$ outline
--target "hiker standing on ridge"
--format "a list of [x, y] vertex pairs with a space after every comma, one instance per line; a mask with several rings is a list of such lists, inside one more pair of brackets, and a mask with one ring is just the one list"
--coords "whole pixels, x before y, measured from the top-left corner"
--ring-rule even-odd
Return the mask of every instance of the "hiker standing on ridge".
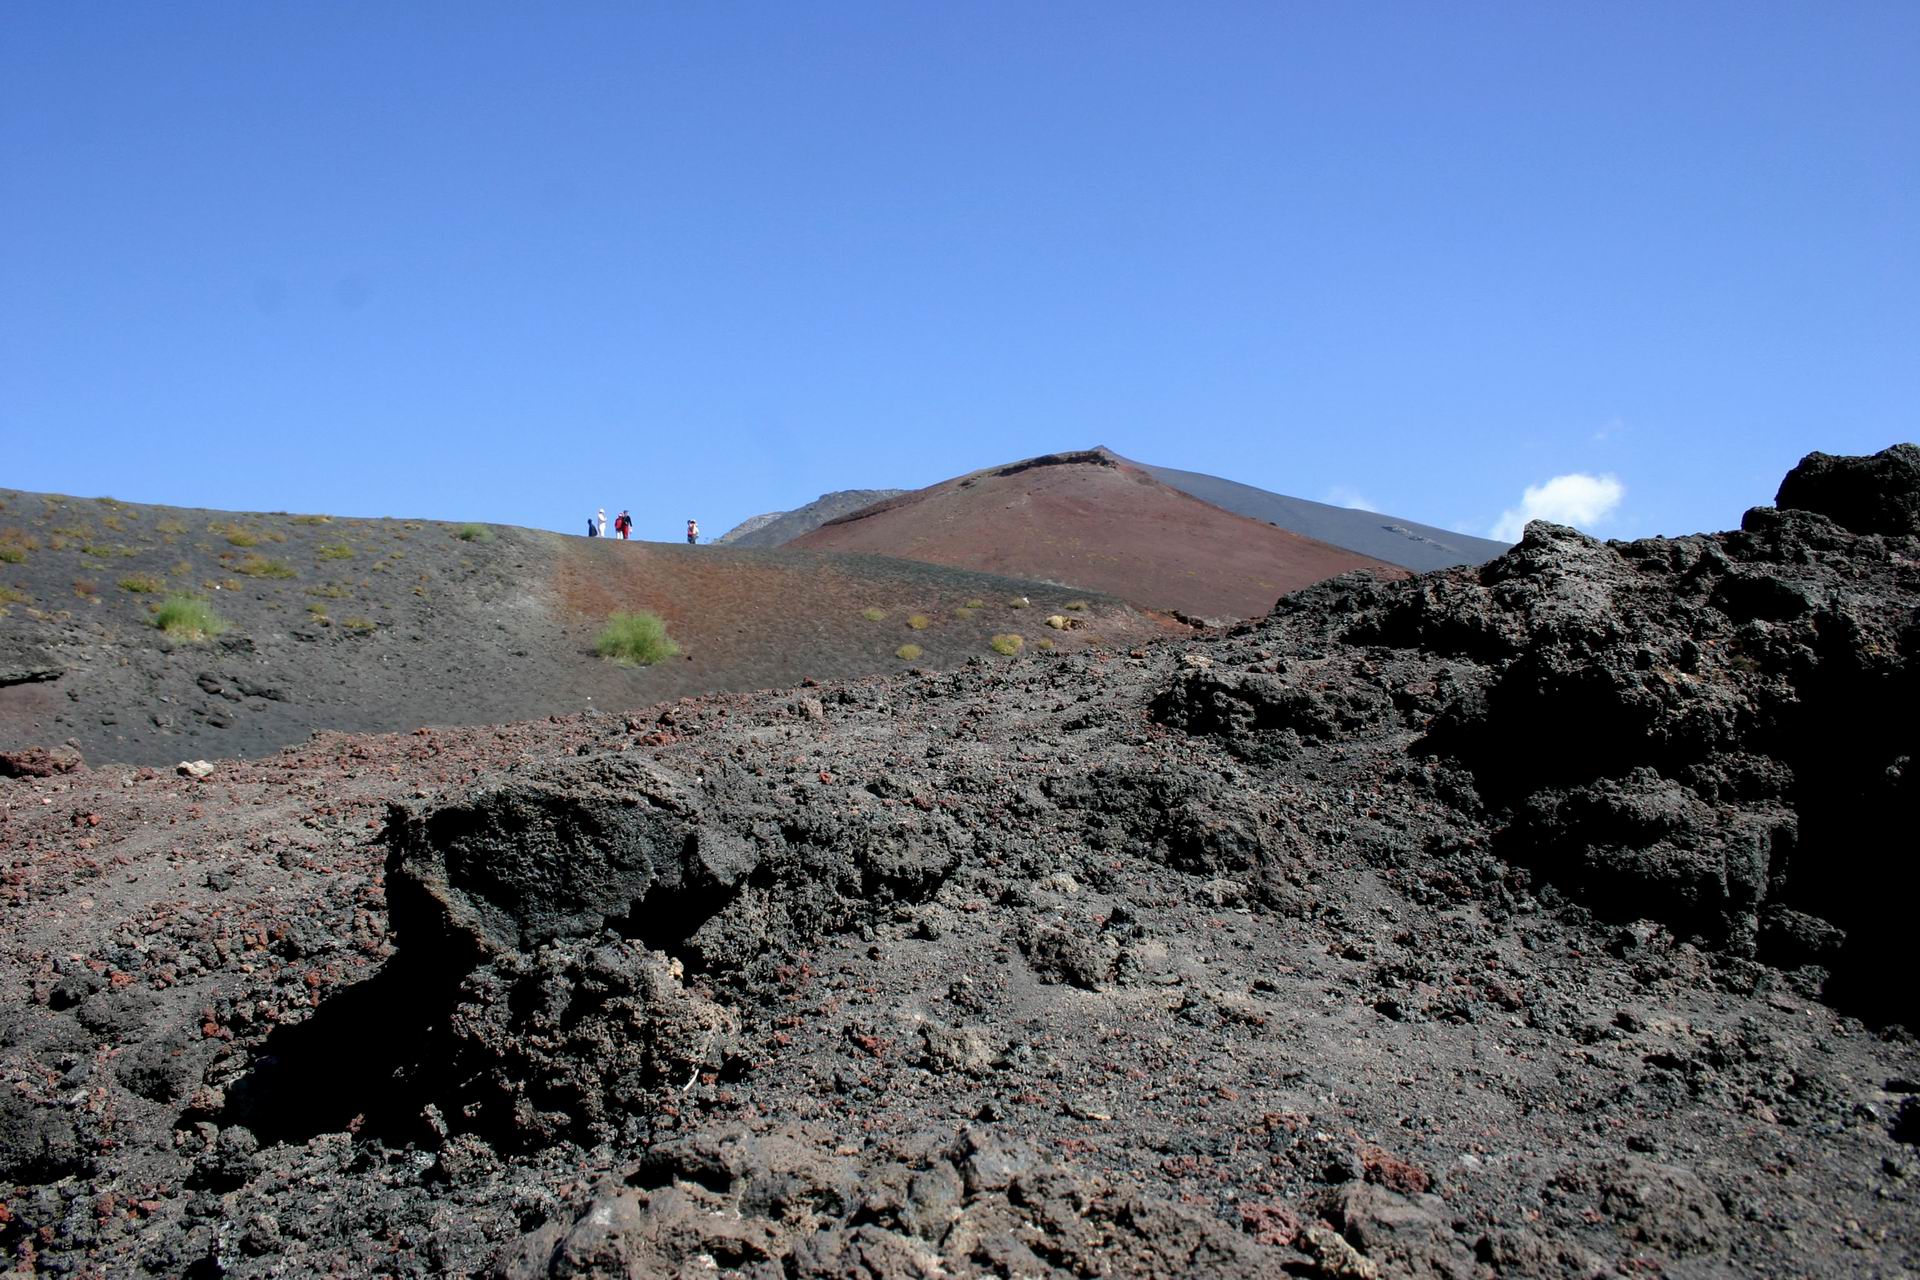
[[692, 545], [696, 544], [699, 536], [699, 531], [697, 521], [690, 518], [687, 522], [687, 531], [686, 536], [688, 545]]
[[624, 508], [615, 519], [614, 526], [620, 540], [628, 540], [632, 526], [632, 522], [629, 514]]
[[594, 538], [599, 535], [598, 525], [594, 517], [590, 515], [587, 521], [587, 537]]
[[604, 508], [599, 508], [597, 515], [597, 536], [603, 537], [607, 536], [607, 518]]

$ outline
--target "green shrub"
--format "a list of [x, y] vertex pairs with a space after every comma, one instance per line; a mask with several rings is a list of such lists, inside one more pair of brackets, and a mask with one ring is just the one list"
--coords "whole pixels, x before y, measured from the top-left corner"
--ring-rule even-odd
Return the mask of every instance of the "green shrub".
[[979, 609], [984, 607], [984, 600], [977, 598], [972, 598], [967, 601], [965, 607], [969, 609]]
[[1008, 607], [1014, 609], [1024, 609], [1030, 606], [1030, 601], [1026, 596], [1012, 598], [1008, 602]]
[[459, 525], [454, 531], [454, 536], [462, 541], [471, 542], [482, 542], [491, 541], [494, 536], [490, 528], [482, 524], [469, 522]]
[[176, 536], [183, 534], [187, 531], [185, 525], [175, 519], [166, 519], [156, 523], [154, 527], [155, 531], [164, 535]]
[[317, 547], [317, 557], [322, 561], [352, 559], [355, 555], [353, 548], [345, 543], [321, 544]]
[[678, 645], [668, 636], [664, 621], [655, 614], [644, 611], [614, 613], [596, 639], [596, 652], [602, 657], [623, 665], [647, 665], [674, 656], [680, 652]]
[[333, 516], [321, 514], [311, 514], [309, 515], [296, 515], [290, 518], [292, 524], [306, 526], [313, 526], [329, 524], [333, 521]]
[[0, 584], [0, 603], [26, 603], [30, 598], [25, 592]]
[[927, 615], [915, 614], [908, 617], [907, 625], [916, 631], [925, 629], [931, 625], [931, 620]]
[[176, 595], [168, 597], [155, 612], [155, 625], [167, 634], [195, 640], [203, 640], [220, 634], [228, 629], [228, 624], [217, 615], [205, 601], [191, 596]]
[[900, 646], [895, 652], [896, 658], [906, 661], [913, 661], [919, 659], [923, 654], [923, 649], [918, 644], [908, 643]]
[[261, 540], [258, 535], [235, 523], [211, 526], [210, 531], [222, 536], [232, 546], [246, 548], [257, 546]]
[[350, 617], [342, 620], [340, 624], [344, 629], [358, 633], [368, 633], [377, 629], [378, 623], [364, 617]]
[[293, 578], [297, 575], [292, 567], [281, 561], [270, 559], [257, 555], [249, 555], [235, 567], [235, 571], [249, 576], [279, 579]]
[[341, 599], [346, 597], [348, 593], [346, 589], [337, 583], [329, 583], [323, 586], [311, 587], [307, 589], [307, 594], [330, 599]]
[[1043, 637], [1036, 640], [1035, 644], [1038, 649], [1045, 651], [1052, 651], [1055, 647], [1054, 641], [1048, 638]]
[[26, 550], [15, 542], [0, 543], [0, 562], [15, 564], [22, 563], [26, 557]]
[[1018, 634], [994, 634], [989, 641], [991, 649], [1005, 656], [1013, 656], [1019, 653], [1024, 645], [1024, 638]]
[[885, 611], [875, 607], [870, 607], [863, 610], [860, 616], [870, 622], [878, 622], [884, 620], [887, 615]]
[[956, 619], [963, 620], [969, 619], [977, 612], [977, 608], [973, 606], [959, 606], [954, 608], [953, 615]]
[[1063, 607], [1069, 611], [1086, 611], [1089, 607], [1088, 603], [1083, 600], [1077, 600], [1066, 603]]
[[117, 582], [121, 588], [130, 592], [141, 594], [157, 593], [164, 589], [164, 583], [159, 578], [146, 574], [134, 574], [122, 578]]
[[77, 580], [72, 584], [75, 595], [85, 598], [93, 597], [97, 592], [97, 584], [88, 580]]

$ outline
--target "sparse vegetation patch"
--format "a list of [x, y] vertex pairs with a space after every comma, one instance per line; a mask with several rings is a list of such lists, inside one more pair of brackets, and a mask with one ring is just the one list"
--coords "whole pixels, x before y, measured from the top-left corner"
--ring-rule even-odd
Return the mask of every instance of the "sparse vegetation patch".
[[296, 576], [295, 570], [284, 562], [256, 555], [249, 555], [234, 567], [236, 571], [248, 576], [281, 579], [292, 578]]
[[1005, 656], [1013, 656], [1019, 653], [1024, 646], [1024, 638], [1018, 634], [994, 634], [989, 641], [991, 649]]
[[491, 529], [482, 524], [469, 522], [461, 524], [454, 529], [454, 536], [462, 541], [471, 542], [484, 542], [491, 541], [494, 535]]
[[235, 523], [210, 526], [210, 531], [222, 537], [232, 546], [246, 548], [257, 546], [261, 540], [257, 534]]
[[887, 615], [885, 611], [876, 607], [869, 607], [861, 611], [861, 617], [870, 622], [878, 622], [884, 620]]
[[135, 574], [122, 577], [118, 582], [118, 586], [124, 590], [138, 594], [158, 593], [164, 589], [164, 581], [150, 574]]
[[924, 652], [921, 646], [911, 643], [907, 643], [900, 646], [895, 652], [896, 658], [906, 661], [913, 661], [919, 659]]
[[913, 614], [906, 620], [909, 627], [917, 631], [926, 629], [931, 624], [931, 620], [928, 616], [921, 614]]
[[596, 652], [602, 657], [623, 665], [648, 665], [674, 656], [680, 652], [679, 647], [668, 635], [664, 621], [657, 615], [647, 611], [615, 612], [596, 639]]
[[355, 553], [351, 546], [344, 543], [322, 544], [317, 547], [317, 556], [321, 561], [352, 559]]
[[316, 514], [305, 514], [291, 516], [291, 524], [307, 526], [323, 525], [332, 523], [333, 519], [330, 515]]
[[219, 635], [228, 629], [228, 624], [216, 614], [204, 600], [192, 596], [177, 595], [168, 597], [155, 612], [155, 625], [166, 634], [192, 640], [203, 640]]

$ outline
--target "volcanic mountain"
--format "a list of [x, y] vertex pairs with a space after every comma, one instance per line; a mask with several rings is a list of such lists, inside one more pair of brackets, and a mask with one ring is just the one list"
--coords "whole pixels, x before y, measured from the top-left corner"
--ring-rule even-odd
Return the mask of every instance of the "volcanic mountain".
[[[1525, 1280], [1899, 1277], [1920, 1273], [1920, 998], [1912, 981], [1911, 817], [1920, 803], [1920, 449], [1902, 445], [1870, 459], [1810, 455], [1734, 532], [1607, 543], [1541, 521], [1494, 561], [1391, 582], [1353, 573], [1290, 595], [1259, 621], [1132, 647], [1094, 646], [756, 694], [718, 694], [631, 711], [389, 735], [320, 735], [271, 757], [166, 773], [28, 752], [0, 782], [0, 1242], [12, 1274], [261, 1280], [294, 1275], [934, 1280], [938, 1277]], [[409, 573], [451, 531], [361, 529], [360, 556], [400, 544]], [[617, 543], [574, 562], [597, 582], [617, 578]], [[501, 533], [492, 548], [535, 565], [529, 542]]]
[[[965, 663], [972, 656], [1003, 660], [989, 645], [997, 634], [1070, 651], [1092, 643], [1129, 646], [1185, 627], [1090, 591], [881, 557], [589, 539], [507, 526], [195, 510], [0, 490], [0, 750], [74, 742], [88, 759], [169, 765], [185, 757], [260, 755], [324, 730], [357, 732], [506, 721], [593, 708], [616, 711], [666, 698]], [[648, 667], [619, 667], [595, 655], [595, 636], [616, 610], [659, 614], [681, 653]], [[198, 641], [169, 636], [155, 626], [157, 602], [178, 593], [198, 597], [227, 627]], [[1048, 628], [1046, 618], [1072, 616], [1068, 628]]]
[[840, 517], [788, 544], [813, 550], [874, 553], [1103, 591], [1148, 608], [1222, 620], [1262, 615], [1281, 595], [1339, 574], [1363, 569], [1385, 580], [1405, 576], [1404, 569], [1219, 508], [1179, 491], [1103, 449], [1042, 456], [958, 477]]

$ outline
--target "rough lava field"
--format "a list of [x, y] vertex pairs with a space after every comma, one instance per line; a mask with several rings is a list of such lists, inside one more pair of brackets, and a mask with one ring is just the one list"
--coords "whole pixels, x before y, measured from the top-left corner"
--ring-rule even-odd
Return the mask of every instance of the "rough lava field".
[[0, 1245], [16, 1273], [82, 1276], [1324, 1277], [1907, 1276], [1920, 1269], [1920, 1057], [1910, 919], [1920, 682], [1920, 449], [1906, 444], [1866, 460], [1811, 455], [1737, 532], [1606, 544], [1546, 523], [1487, 564], [1393, 582], [1353, 573], [1285, 597], [1265, 619], [1190, 637], [1045, 654], [482, 728], [316, 737], [263, 759], [222, 761], [201, 778], [18, 751], [0, 788], [6, 931], [0, 954]]

